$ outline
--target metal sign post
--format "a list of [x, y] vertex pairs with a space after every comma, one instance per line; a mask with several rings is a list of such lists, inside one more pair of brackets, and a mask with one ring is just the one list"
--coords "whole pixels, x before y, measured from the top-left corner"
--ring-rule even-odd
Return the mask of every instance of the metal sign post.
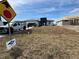
[[11, 40], [11, 31], [10, 24], [8, 22], [9, 30], [9, 40]]

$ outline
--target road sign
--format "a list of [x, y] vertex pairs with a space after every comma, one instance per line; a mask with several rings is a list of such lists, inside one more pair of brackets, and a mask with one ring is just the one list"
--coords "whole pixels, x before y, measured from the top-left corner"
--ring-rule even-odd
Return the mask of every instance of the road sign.
[[8, 22], [10, 22], [16, 15], [16, 14], [9, 4], [6, 0], [2, 0], [4, 1], [0, 1], [0, 16], [1, 16]]
[[16, 39], [13, 39], [11, 40], [7, 42], [6, 41], [6, 46], [7, 50], [9, 50], [16, 45]]

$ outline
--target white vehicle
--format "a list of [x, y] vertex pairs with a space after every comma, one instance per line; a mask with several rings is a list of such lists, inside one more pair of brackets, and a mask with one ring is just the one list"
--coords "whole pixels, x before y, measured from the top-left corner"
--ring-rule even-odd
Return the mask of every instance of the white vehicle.
[[[11, 34], [12, 33], [15, 31], [20, 31], [27, 30], [31, 30], [32, 28], [33, 27], [28, 27], [28, 23], [24, 22], [13, 22], [12, 24], [10, 23]], [[3, 22], [0, 22], [0, 33], [9, 33], [9, 28], [8, 24], [6, 25], [3, 24]]]
[[26, 24], [25, 23], [13, 22], [12, 26], [14, 31], [17, 31], [26, 30]]
[[[0, 31], [1, 35], [3, 33], [9, 33], [9, 28], [8, 24], [6, 25], [4, 25], [1, 21], [0, 23]], [[11, 33], [13, 33], [13, 29], [10, 25]]]
[[32, 29], [32, 26], [28, 26], [29, 23], [23, 21], [19, 22], [21, 21], [17, 22], [13, 22], [12, 26], [14, 31], [17, 31], [28, 30]]

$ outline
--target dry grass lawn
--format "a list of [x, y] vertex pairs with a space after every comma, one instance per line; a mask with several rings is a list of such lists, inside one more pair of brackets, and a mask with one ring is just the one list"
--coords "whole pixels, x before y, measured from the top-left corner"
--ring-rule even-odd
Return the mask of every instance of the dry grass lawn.
[[7, 40], [8, 42], [8, 35], [0, 41], [0, 59], [79, 59], [79, 33], [74, 31], [75, 30], [71, 30], [61, 27], [54, 26], [56, 27], [50, 26], [52, 27], [37, 27], [32, 29], [33, 31], [33, 33], [31, 34], [24, 34], [26, 33], [20, 34], [13, 34], [12, 37], [13, 39], [14, 37], [17, 41], [17, 45], [12, 49], [13, 50], [7, 51], [6, 50], [5, 44]]

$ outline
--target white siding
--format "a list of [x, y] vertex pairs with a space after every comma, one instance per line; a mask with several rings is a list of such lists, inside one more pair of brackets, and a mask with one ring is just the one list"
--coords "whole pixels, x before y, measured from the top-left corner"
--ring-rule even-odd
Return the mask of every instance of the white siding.
[[62, 21], [58, 22], [57, 21], [57, 26], [62, 26]]

